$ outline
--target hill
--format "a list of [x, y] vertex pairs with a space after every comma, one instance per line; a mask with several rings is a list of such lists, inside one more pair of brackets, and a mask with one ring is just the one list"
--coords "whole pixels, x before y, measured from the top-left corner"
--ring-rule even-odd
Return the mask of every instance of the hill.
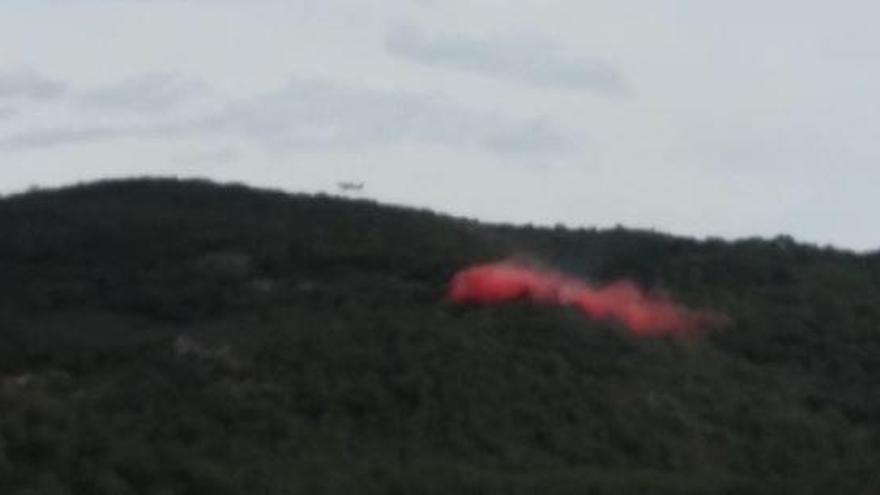
[[[293, 195], [197, 181], [144, 179], [106, 182], [0, 198], [0, 494], [451, 493], [878, 493], [880, 482], [880, 254], [861, 255], [799, 244], [788, 238], [701, 242], [650, 232], [625, 230], [575, 230], [489, 225], [415, 210], [323, 196]], [[573, 311], [520, 304], [487, 308], [452, 306], [443, 300], [449, 278], [463, 266], [513, 256], [527, 257], [598, 282], [627, 278], [729, 316], [730, 324], [690, 339], [632, 337], [612, 323], [587, 321]]]

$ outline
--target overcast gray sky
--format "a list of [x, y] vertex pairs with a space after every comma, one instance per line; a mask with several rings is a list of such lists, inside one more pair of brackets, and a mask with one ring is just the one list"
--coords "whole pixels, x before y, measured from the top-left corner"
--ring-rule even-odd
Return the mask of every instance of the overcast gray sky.
[[107, 177], [142, 175], [200, 176], [300, 191], [335, 191], [337, 180], [366, 181], [366, 197], [495, 221], [604, 227], [619, 224], [696, 236], [744, 237], [789, 234], [801, 240], [862, 250], [880, 248], [880, 123], [880, 4], [872, 1], [718, 0], [386, 0], [378, 3], [353, 0], [226, 1], [222, 0], [0, 0], [0, 193]]

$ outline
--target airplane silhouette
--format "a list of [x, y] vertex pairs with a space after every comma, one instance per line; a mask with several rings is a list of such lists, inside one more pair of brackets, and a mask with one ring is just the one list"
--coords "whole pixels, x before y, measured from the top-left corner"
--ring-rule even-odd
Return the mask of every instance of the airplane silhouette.
[[365, 184], [362, 182], [341, 181], [337, 183], [338, 188], [345, 192], [358, 192], [363, 190]]

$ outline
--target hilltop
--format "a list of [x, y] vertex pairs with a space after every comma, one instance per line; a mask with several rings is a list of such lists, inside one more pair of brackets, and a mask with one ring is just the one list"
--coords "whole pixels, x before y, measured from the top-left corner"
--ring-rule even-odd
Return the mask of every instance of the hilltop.
[[[141, 179], [95, 183], [0, 198], [0, 492], [16, 494], [431, 493], [688, 493], [878, 493], [880, 479], [880, 254], [855, 254], [800, 244], [789, 238], [699, 241], [647, 231], [549, 228], [484, 224], [431, 212], [319, 195], [296, 195], [200, 181]], [[517, 304], [487, 308], [451, 306], [444, 297], [449, 279], [463, 266], [522, 256], [599, 283], [625, 278], [729, 316], [729, 324], [691, 339], [637, 339], [610, 322], [590, 322], [571, 310]]]

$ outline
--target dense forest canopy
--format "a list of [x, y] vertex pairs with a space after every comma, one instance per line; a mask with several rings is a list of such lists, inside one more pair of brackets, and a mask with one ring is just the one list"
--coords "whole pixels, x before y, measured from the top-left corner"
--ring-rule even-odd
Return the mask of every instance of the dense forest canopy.
[[[4, 197], [0, 206], [0, 492], [16, 494], [429, 493], [673, 493], [878, 493], [880, 482], [880, 253], [860, 254], [800, 244], [790, 238], [700, 241], [644, 231], [551, 228], [484, 224], [423, 211], [326, 196], [295, 195], [199, 181], [140, 179], [104, 182]], [[688, 305], [722, 311], [731, 321], [694, 338], [634, 338], [612, 322], [586, 320], [574, 310], [519, 304], [490, 307], [450, 305], [444, 296], [451, 276], [470, 264], [512, 258], [529, 258], [597, 283], [626, 279], [674, 295]]]

